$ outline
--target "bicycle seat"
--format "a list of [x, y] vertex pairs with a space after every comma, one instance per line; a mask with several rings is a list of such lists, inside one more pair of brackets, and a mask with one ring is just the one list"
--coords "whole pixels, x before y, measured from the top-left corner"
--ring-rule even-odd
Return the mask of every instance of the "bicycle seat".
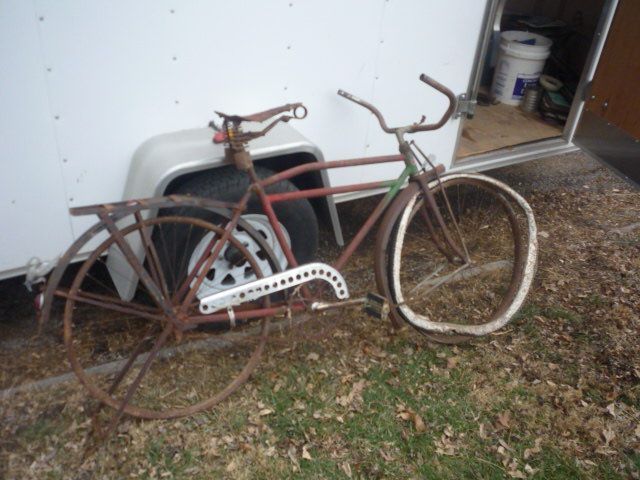
[[[288, 112], [292, 112], [295, 118], [303, 118], [306, 114], [306, 109], [302, 103], [294, 103], [277, 107], [264, 111], [248, 115], [232, 115], [217, 111], [214, 112], [226, 121], [238, 124], [244, 121], [255, 122], [263, 122], [281, 113]], [[295, 112], [300, 109], [304, 110], [299, 113]]]

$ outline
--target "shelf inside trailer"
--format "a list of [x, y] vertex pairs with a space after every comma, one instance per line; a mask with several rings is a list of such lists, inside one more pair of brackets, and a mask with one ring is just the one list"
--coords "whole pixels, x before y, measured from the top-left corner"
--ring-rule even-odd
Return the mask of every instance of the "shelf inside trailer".
[[477, 106], [474, 118], [465, 121], [458, 148], [457, 158], [461, 159], [471, 156], [521, 144], [561, 136], [563, 127], [561, 125], [550, 123], [542, 119], [538, 113], [527, 113], [516, 107], [502, 104], [487, 106]]

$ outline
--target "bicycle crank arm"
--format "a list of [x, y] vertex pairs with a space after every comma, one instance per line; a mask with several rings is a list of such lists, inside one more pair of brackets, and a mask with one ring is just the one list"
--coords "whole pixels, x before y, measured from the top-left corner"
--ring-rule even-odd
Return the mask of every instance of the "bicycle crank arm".
[[201, 299], [199, 308], [202, 313], [211, 314], [220, 309], [234, 306], [246, 302], [252, 301], [264, 296], [285, 290], [313, 280], [322, 280], [330, 284], [337, 298], [343, 300], [350, 298], [345, 279], [335, 268], [323, 263], [316, 262], [297, 267], [263, 278], [210, 295]]

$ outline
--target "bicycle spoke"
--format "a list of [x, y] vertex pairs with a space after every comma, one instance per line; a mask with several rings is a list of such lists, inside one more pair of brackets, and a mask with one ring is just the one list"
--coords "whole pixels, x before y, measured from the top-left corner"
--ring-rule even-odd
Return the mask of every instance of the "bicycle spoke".
[[[221, 249], [224, 228], [196, 217], [157, 216], [145, 220], [146, 213], [142, 212], [133, 223], [118, 227], [89, 255], [75, 275], [70, 287], [59, 288], [55, 294], [67, 302], [64, 311], [64, 340], [73, 369], [93, 395], [116, 410], [113, 421], [117, 422], [123, 413], [149, 418], [169, 418], [198, 411], [222, 400], [244, 382], [255, 367], [266, 342], [266, 318], [237, 322], [237, 331], [227, 337], [228, 325], [222, 324], [199, 327], [194, 322], [201, 317], [198, 299], [183, 298], [181, 302], [171, 303], [163, 288], [157, 288], [165, 277], [170, 296], [175, 293], [175, 288], [185, 285], [190, 293], [195, 293], [186, 280], [194, 248], [206, 237], [192, 262], [201, 261], [192, 278], [207, 271], [216, 249]], [[137, 291], [131, 293], [133, 300], [122, 299], [114, 287], [131, 275], [126, 266], [131, 267], [140, 280], [135, 284]], [[258, 261], [239, 239], [233, 237], [229, 226], [227, 241], [237, 249], [254, 272], [261, 272]], [[105, 260], [114, 249], [128, 261], [107, 267]], [[97, 364], [112, 364], [113, 372], [107, 375], [94, 375], [92, 369]], [[157, 343], [159, 336], [168, 328], [176, 333], [176, 345], [171, 345], [168, 337]], [[257, 339], [246, 333], [255, 333], [252, 324], [260, 327], [263, 334]], [[185, 315], [176, 316], [181, 305], [185, 308]], [[171, 307], [170, 313], [165, 307], [154, 300], [160, 300]], [[269, 264], [276, 265], [277, 259], [268, 257]], [[213, 239], [209, 249], [199, 250]], [[140, 260], [139, 251], [144, 251], [144, 260]], [[207, 342], [208, 337], [219, 341]]]
[[153, 329], [154, 328], [150, 328], [147, 333], [143, 339], [136, 347], [127, 360], [127, 361], [123, 367], [116, 375], [112, 383], [107, 392], [110, 395], [114, 393], [118, 386], [126, 376], [134, 364], [136, 360], [143, 351], [144, 347], [148, 344], [147, 340], [151, 338], [150, 335]]
[[145, 249], [147, 261], [149, 265], [152, 277], [156, 284], [160, 286], [165, 298], [169, 298], [168, 289], [165, 279], [161, 272], [162, 272], [160, 263], [156, 249], [151, 239], [151, 236], [145, 226], [141, 215], [138, 210], [135, 214], [135, 219], [141, 226], [139, 230], [138, 230]]
[[124, 413], [126, 407], [131, 400], [134, 394], [140, 385], [142, 379], [146, 374], [151, 365], [155, 359], [159, 351], [173, 330], [173, 325], [169, 322], [161, 334], [156, 341], [153, 347], [149, 353], [137, 376], [129, 387], [117, 410], [116, 414], [112, 418], [110, 424], [105, 433], [105, 437], [110, 436]]
[[156, 321], [164, 319], [162, 315], [152, 313], [153, 311], [157, 312], [157, 310], [152, 310], [146, 307], [121, 300], [117, 298], [86, 292], [78, 292], [74, 295], [71, 295], [68, 290], [66, 291], [59, 289], [54, 294], [59, 297], [75, 301], [117, 312], [134, 315], [134, 316]]

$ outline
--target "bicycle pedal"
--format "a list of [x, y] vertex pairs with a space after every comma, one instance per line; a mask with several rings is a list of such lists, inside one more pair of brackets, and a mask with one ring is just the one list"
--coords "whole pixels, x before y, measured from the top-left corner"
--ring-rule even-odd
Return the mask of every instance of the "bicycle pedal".
[[378, 294], [371, 292], [367, 293], [364, 305], [364, 312], [373, 317], [380, 320], [384, 320], [388, 316], [389, 312], [389, 305], [386, 298]]

